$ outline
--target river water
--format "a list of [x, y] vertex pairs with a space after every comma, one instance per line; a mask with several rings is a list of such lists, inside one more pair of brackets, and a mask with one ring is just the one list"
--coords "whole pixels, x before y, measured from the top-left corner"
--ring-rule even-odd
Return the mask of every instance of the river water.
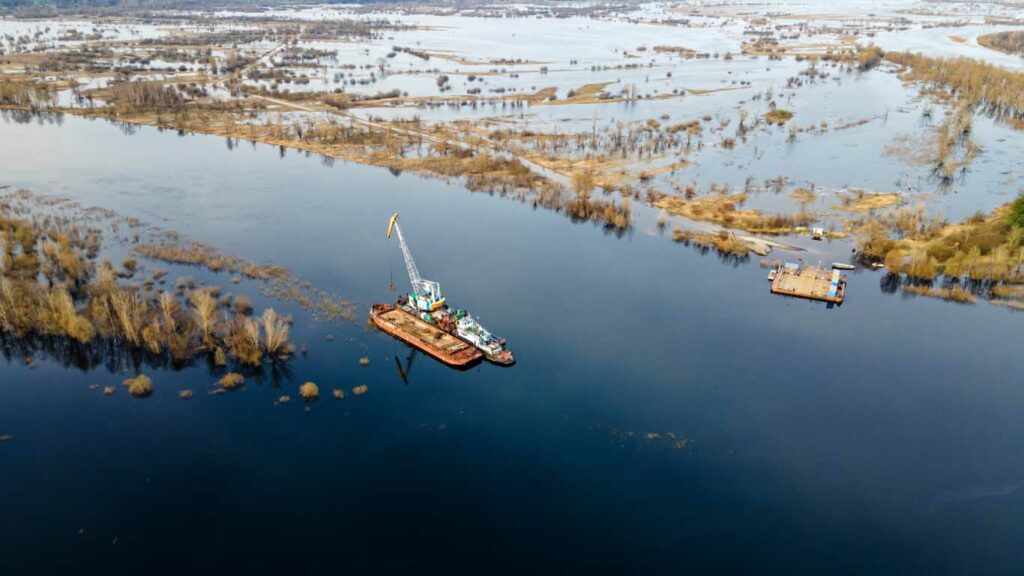
[[[246, 144], [229, 149], [223, 139], [140, 128], [128, 135], [112, 124], [67, 117], [61, 124], [0, 122], [0, 183], [110, 208], [260, 262], [280, 263], [319, 287], [341, 293], [360, 305], [356, 324], [320, 322], [297, 308], [293, 341], [309, 347], [283, 370], [250, 379], [241, 391], [209, 397], [214, 377], [204, 365], [180, 369], [146, 367], [156, 393], [141, 401], [120, 390], [108, 398], [89, 385], [115, 385], [131, 374], [112, 358], [87, 371], [70, 365], [66, 354], [38, 352], [32, 369], [15, 353], [0, 363], [0, 432], [14, 437], [0, 446], [0, 569], [3, 573], [134, 572], [408, 572], [430, 566], [472, 573], [570, 572], [679, 573], [684, 571], [1015, 572], [1024, 564], [1024, 430], [1020, 314], [985, 304], [966, 306], [887, 293], [878, 273], [851, 273], [846, 304], [837, 308], [772, 296], [756, 262], [737, 264], [678, 245], [642, 228], [621, 237], [509, 199], [469, 192], [458, 183], [352, 165]], [[396, 209], [422, 274], [441, 283], [451, 303], [471, 310], [510, 343], [520, 362], [507, 370], [484, 364], [460, 373], [417, 355], [403, 383], [395, 364], [406, 366], [410, 349], [362, 325], [369, 303], [390, 299], [389, 283], [407, 286], [398, 246], [384, 237], [387, 218]], [[322, 397], [307, 412], [297, 400], [299, 383], [317, 381]], [[161, 264], [179, 274], [228, 285], [226, 276]], [[252, 295], [258, 306], [282, 304], [259, 296], [259, 285], [246, 282], [230, 289]], [[369, 387], [366, 396], [332, 400], [330, 388]], [[192, 401], [177, 398], [183, 387], [197, 391]]]

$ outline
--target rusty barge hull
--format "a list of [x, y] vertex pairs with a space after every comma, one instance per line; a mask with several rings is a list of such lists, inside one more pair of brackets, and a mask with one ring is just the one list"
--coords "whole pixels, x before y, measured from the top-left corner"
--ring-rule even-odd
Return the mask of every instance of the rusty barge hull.
[[479, 361], [484, 356], [479, 350], [462, 340], [391, 304], [374, 304], [371, 309], [370, 320], [379, 329], [397, 339], [427, 354], [446, 365], [454, 367], [465, 367]]

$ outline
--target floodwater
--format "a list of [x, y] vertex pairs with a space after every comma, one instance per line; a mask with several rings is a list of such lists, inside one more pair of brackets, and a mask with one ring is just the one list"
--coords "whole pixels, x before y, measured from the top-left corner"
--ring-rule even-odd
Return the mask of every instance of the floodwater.
[[[845, 305], [837, 308], [772, 296], [757, 264], [724, 262], [641, 229], [621, 238], [513, 200], [469, 192], [457, 183], [402, 174], [245, 144], [229, 149], [223, 139], [142, 128], [128, 135], [110, 123], [67, 117], [60, 123], [0, 121], [0, 183], [113, 209], [257, 261], [286, 264], [296, 275], [360, 303], [358, 323], [324, 323], [297, 309], [293, 341], [309, 347], [284, 367], [251, 379], [238, 392], [209, 396], [215, 377], [202, 365], [178, 370], [144, 366], [156, 389], [150, 399], [131, 399], [122, 388], [108, 398], [90, 385], [116, 385], [130, 374], [123, 358], [102, 358], [84, 371], [68, 351], [36, 352], [34, 368], [25, 367], [14, 342], [4, 341], [8, 359], [0, 363], [0, 433], [14, 438], [0, 444], [0, 571], [6, 574], [88, 572], [407, 572], [427, 566], [472, 573], [575, 572], [666, 573], [694, 571], [805, 572], [1017, 572], [1024, 564], [1024, 397], [1019, 314], [983, 303], [972, 307], [887, 293], [878, 273], [852, 273]], [[411, 351], [362, 323], [369, 303], [390, 299], [389, 283], [407, 286], [398, 246], [384, 237], [387, 218], [396, 209], [422, 274], [441, 283], [451, 303], [474, 311], [492, 330], [507, 337], [519, 360], [511, 369], [482, 365], [459, 373]], [[260, 296], [257, 284], [228, 285], [227, 276], [160, 264], [174, 275], [189, 274], [254, 297], [257, 307], [282, 304]], [[307, 413], [298, 398], [299, 384], [317, 381], [322, 397]], [[192, 401], [177, 398], [184, 387], [197, 391]], [[347, 390], [343, 401], [329, 398], [333, 387]], [[366, 396], [351, 395], [356, 385], [368, 385]]]

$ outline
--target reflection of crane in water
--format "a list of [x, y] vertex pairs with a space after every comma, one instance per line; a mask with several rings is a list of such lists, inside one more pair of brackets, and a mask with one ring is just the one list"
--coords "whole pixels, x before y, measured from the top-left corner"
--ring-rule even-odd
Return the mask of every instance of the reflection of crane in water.
[[401, 380], [407, 385], [409, 384], [408, 377], [414, 360], [417, 354], [417, 349], [411, 347], [409, 354], [406, 359], [406, 363], [404, 368], [397, 354], [394, 357], [395, 363]]

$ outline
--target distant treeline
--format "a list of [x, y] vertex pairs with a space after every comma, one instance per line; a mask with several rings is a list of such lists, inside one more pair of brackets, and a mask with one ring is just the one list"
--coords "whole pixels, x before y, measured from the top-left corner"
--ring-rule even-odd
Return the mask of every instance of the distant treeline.
[[1018, 30], [1014, 31], [1007, 31], [983, 35], [978, 37], [978, 41], [982, 46], [1012, 54], [1016, 54], [1024, 56], [1024, 30]]
[[[121, 10], [128, 11], [154, 9], [190, 9], [213, 8], [230, 8], [249, 9], [287, 5], [309, 4], [311, 2], [299, 0], [0, 0], [0, 12], [33, 14], [51, 12], [108, 12], [112, 10]], [[408, 2], [410, 0], [318, 0], [317, 3], [376, 4], [391, 4]]]

